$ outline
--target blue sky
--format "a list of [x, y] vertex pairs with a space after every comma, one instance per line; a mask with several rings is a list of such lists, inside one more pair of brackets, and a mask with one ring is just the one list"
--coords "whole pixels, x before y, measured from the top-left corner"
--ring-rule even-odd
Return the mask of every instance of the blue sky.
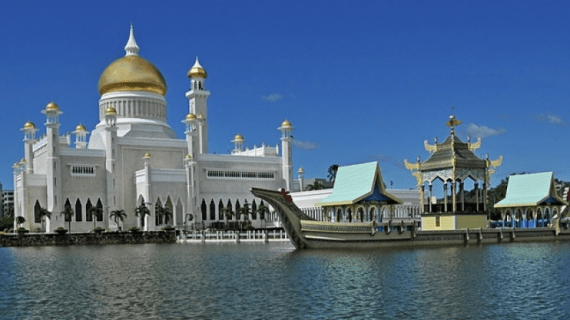
[[279, 133], [276, 128], [287, 117], [295, 127], [294, 168], [304, 167], [307, 177], [325, 177], [330, 164], [346, 165], [379, 160], [386, 183], [396, 188], [412, 188], [416, 181], [403, 166], [403, 159], [414, 161], [419, 154], [425, 160], [429, 155], [423, 148], [423, 140], [444, 139], [450, 131], [444, 124], [452, 111], [464, 123], [457, 128], [460, 138], [483, 136], [483, 145], [476, 153], [482, 157], [488, 152], [492, 159], [504, 155], [503, 164], [494, 176], [494, 184], [512, 172], [554, 171], [557, 178], [570, 181], [570, 172], [566, 163], [570, 153], [565, 144], [570, 118], [570, 1], [247, 1], [125, 2], [113, 1], [20, 3], [12, 1], [3, 5], [0, 15], [0, 75], [3, 155], [0, 160], [0, 181], [6, 189], [12, 187], [11, 165], [24, 156], [21, 128], [30, 119], [44, 132], [44, 115], [39, 112], [53, 99], [64, 112], [60, 119], [62, 132], [71, 131], [81, 122], [91, 131], [98, 121], [98, 78], [106, 66], [123, 55], [131, 21], [134, 25], [140, 54], [159, 68], [167, 80], [168, 121], [181, 139], [184, 127], [181, 121], [188, 112], [188, 104], [184, 95], [189, 86], [186, 74], [197, 55], [208, 74], [210, 152], [228, 153], [233, 136], [239, 132], [245, 137], [247, 146], [279, 143]]

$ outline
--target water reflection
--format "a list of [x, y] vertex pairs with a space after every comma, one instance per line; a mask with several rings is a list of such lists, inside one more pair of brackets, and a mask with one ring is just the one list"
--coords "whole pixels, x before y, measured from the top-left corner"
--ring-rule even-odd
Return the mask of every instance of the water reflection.
[[157, 319], [180, 318], [217, 319], [221, 318], [256, 319], [290, 319], [299, 318], [332, 319], [355, 318], [363, 319], [394, 318], [418, 319], [457, 318], [468, 319], [491, 318], [564, 318], [569, 312], [570, 299], [566, 293], [570, 278], [570, 247], [568, 242], [497, 245], [365, 250], [323, 250], [295, 251], [289, 243], [137, 245], [24, 248], [0, 248], [0, 307], [5, 318], [34, 318], [83, 319], [140, 318]]

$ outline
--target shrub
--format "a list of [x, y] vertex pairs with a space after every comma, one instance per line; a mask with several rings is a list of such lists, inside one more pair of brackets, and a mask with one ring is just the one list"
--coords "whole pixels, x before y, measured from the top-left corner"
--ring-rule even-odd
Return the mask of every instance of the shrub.
[[168, 225], [164, 227], [163, 226], [162, 230], [167, 231], [171, 231], [175, 230], [175, 228], [169, 225]]
[[19, 227], [17, 230], [18, 233], [26, 233], [29, 231], [23, 227]]
[[130, 232], [136, 232], [140, 231], [140, 229], [136, 227], [132, 227], [128, 229]]
[[104, 229], [100, 227], [95, 227], [95, 228], [91, 230], [94, 232], [99, 233], [104, 231]]

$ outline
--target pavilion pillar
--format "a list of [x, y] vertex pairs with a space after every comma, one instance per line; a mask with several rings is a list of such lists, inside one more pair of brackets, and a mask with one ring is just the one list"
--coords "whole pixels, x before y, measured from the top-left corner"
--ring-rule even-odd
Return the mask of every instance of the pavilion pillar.
[[[422, 212], [424, 212], [425, 211], [424, 206], [425, 206], [423, 202], [424, 202], [425, 196], [425, 186], [423, 185], [421, 185], [419, 189], [420, 189], [420, 205], [422, 208]], [[428, 202], [429, 204], [429, 200], [428, 198]]]
[[443, 185], [444, 197], [444, 208], [443, 212], [447, 212], [447, 186], [448, 182], [446, 180]]
[[429, 213], [432, 213], [432, 202], [431, 200], [433, 196], [433, 186], [431, 182], [429, 184], [429, 190], [428, 207]]
[[461, 192], [461, 211], [465, 212], [465, 184], [462, 182], [460, 182], [459, 185], [459, 189]]
[[451, 189], [452, 195], [452, 212], [456, 212], [457, 211], [456, 200], [456, 180], [452, 181]]
[[483, 183], [483, 200], [482, 198], [483, 206], [483, 210], [486, 211], [487, 211], [487, 200], [486, 202], [487, 196], [487, 187], [486, 183]]
[[474, 186], [475, 188], [476, 204], [476, 211], [479, 212], [479, 192], [478, 183], [476, 182]]

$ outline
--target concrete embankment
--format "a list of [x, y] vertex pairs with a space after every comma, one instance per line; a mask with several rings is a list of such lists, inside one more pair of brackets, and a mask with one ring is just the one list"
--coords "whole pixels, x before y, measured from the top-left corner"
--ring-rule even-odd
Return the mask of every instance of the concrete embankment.
[[155, 231], [149, 232], [139, 232], [135, 233], [127, 232], [115, 232], [89, 233], [74, 233], [61, 235], [54, 233], [48, 233], [8, 234], [0, 234], [0, 247], [42, 246], [67, 245], [94, 245], [117, 244], [136, 244], [159, 243], [176, 243], [176, 237], [175, 232]]

